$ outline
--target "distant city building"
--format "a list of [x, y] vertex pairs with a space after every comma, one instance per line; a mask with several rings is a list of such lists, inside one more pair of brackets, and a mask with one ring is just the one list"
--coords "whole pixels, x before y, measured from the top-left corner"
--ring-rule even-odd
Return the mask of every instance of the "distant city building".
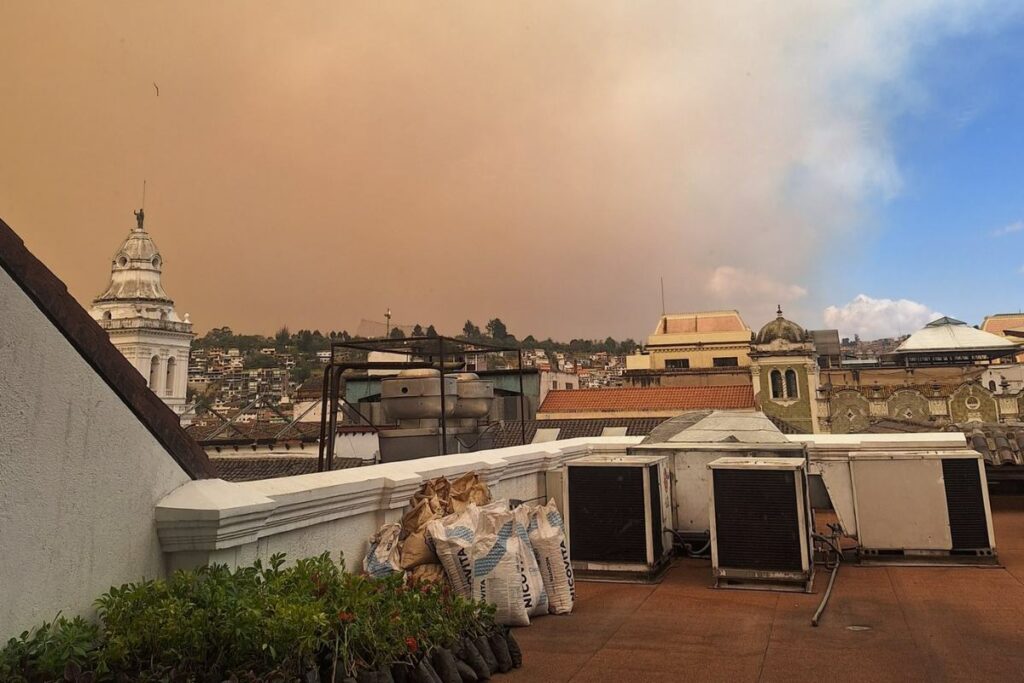
[[135, 213], [137, 222], [112, 258], [110, 282], [105, 291], [93, 300], [90, 314], [108, 334], [113, 344], [147, 380], [149, 388], [181, 417], [187, 410], [186, 399], [190, 348], [193, 337], [192, 325], [187, 315], [180, 319], [161, 283], [163, 260], [154, 242], [144, 227], [144, 212], [140, 210]]
[[[980, 326], [980, 330], [1004, 337], [1019, 344], [1024, 342], [1024, 313], [1010, 313], [1008, 314], [997, 314], [986, 316]], [[1024, 362], [1024, 353], [1020, 353], [1013, 358], [1001, 358], [996, 363], [1000, 364]]]
[[627, 370], [680, 370], [746, 367], [750, 365], [750, 348], [752, 331], [744, 322], [736, 310], [663, 315], [659, 320], [656, 329], [648, 338], [644, 352], [627, 357]]

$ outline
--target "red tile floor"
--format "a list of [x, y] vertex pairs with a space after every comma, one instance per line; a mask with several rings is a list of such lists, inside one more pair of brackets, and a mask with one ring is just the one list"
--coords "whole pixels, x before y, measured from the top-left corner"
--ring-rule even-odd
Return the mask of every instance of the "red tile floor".
[[810, 620], [829, 578], [823, 567], [816, 577], [813, 594], [711, 589], [710, 563], [702, 560], [678, 560], [658, 585], [578, 582], [575, 614], [543, 617], [514, 632], [524, 651], [524, 668], [500, 678], [509, 683], [572, 681], [788, 681], [1024, 681], [1024, 497], [993, 497], [996, 543], [1002, 567], [891, 567], [844, 565], [840, 570], [831, 599], [820, 625], [812, 628]]

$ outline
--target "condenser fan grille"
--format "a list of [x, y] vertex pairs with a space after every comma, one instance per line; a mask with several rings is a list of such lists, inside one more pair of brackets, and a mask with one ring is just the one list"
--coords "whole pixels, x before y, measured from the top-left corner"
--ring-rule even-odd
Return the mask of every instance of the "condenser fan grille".
[[978, 464], [977, 460], [965, 458], [942, 459], [943, 474], [953, 550], [987, 549], [990, 545], [987, 522]]
[[571, 553], [573, 561], [596, 562], [647, 562], [647, 552], [643, 467], [594, 466], [572, 466], [568, 468], [569, 528], [571, 539]]
[[802, 571], [802, 559], [797, 492], [792, 471], [715, 469], [713, 473], [714, 500], [718, 562], [721, 567], [762, 571]]

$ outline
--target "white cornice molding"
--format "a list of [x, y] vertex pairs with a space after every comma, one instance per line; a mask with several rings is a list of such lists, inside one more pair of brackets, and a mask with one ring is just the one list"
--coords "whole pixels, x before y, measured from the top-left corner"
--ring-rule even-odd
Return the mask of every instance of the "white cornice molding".
[[568, 460], [594, 453], [620, 451], [641, 441], [642, 437], [595, 437], [551, 442], [362, 467], [321, 473], [246, 482], [228, 482], [221, 480], [201, 480], [190, 482], [172, 492], [157, 504], [155, 525], [164, 552], [212, 551], [254, 543], [262, 538], [363, 514], [404, 508], [424, 481], [441, 476], [455, 478], [473, 470], [490, 486], [509, 480], [555, 469]]

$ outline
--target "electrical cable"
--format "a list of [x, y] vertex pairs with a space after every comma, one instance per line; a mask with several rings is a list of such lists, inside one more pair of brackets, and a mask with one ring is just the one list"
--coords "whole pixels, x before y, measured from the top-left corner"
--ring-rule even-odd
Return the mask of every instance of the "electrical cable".
[[838, 533], [833, 529], [834, 536], [831, 538], [815, 533], [811, 535], [813, 539], [830, 547], [835, 555], [835, 563], [830, 565], [826, 555], [826, 567], [831, 567], [831, 573], [829, 581], [825, 591], [817, 609], [811, 619], [811, 626], [817, 627], [829, 600], [842, 560], [842, 553], [838, 541]]
[[697, 550], [694, 550], [692, 545], [683, 539], [682, 535], [678, 532], [672, 529], [664, 529], [663, 533], [672, 535], [674, 541], [672, 546], [680, 548], [687, 557], [702, 559], [706, 559], [711, 543], [710, 535], [704, 546]]
[[837, 561], [832, 570], [826, 590], [820, 603], [812, 618], [811, 623], [813, 627], [817, 627], [819, 625], [820, 619], [827, 605], [840, 565], [840, 562]]

